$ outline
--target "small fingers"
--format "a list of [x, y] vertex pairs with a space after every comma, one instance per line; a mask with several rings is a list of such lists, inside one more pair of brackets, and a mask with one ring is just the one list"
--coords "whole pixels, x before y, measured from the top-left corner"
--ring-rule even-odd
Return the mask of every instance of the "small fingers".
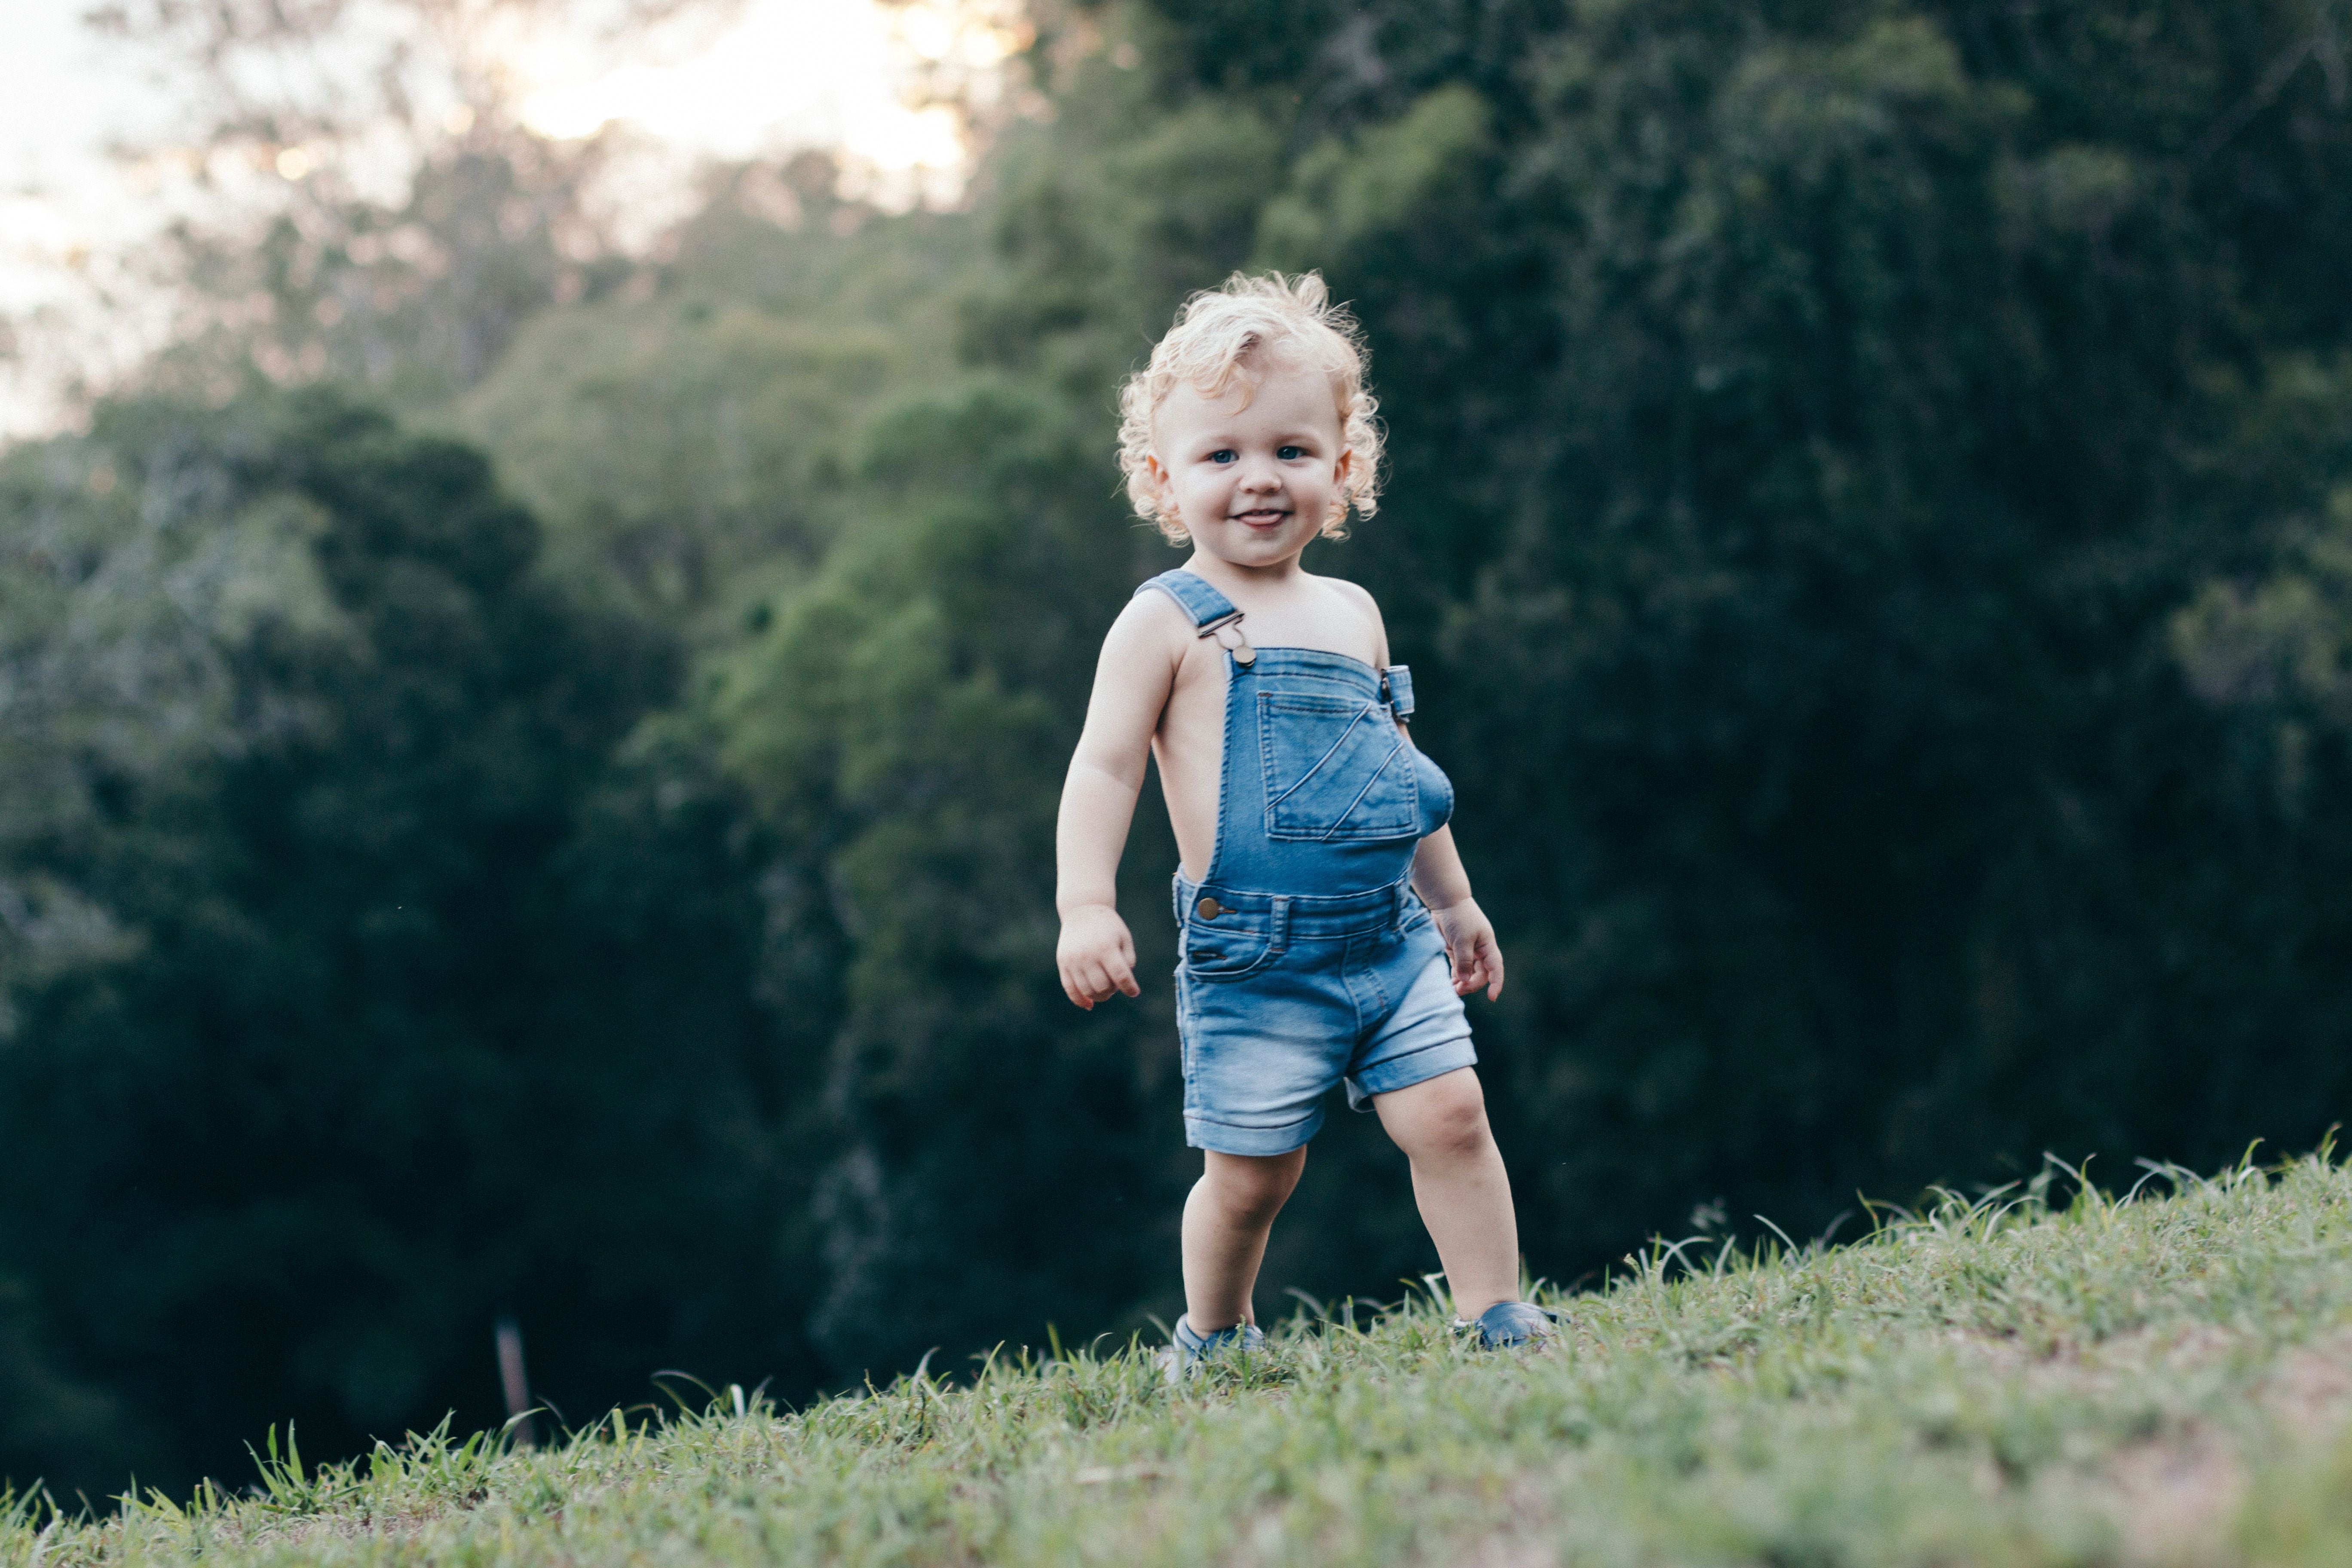
[[1059, 966], [1063, 989], [1073, 1004], [1090, 1012], [1096, 1004], [1120, 993], [1131, 997], [1140, 996], [1139, 985], [1134, 977], [1131, 956], [1123, 952], [1107, 960], [1090, 956], [1075, 958]]
[[1133, 976], [1131, 954], [1121, 952], [1108, 965], [1106, 978], [1108, 983], [1101, 994], [1106, 999], [1114, 990], [1131, 997], [1139, 996], [1139, 986]]
[[1505, 984], [1505, 973], [1503, 958], [1498, 945], [1490, 939], [1482, 944], [1482, 966], [1487, 977], [1486, 996], [1491, 1001], [1498, 999]]
[[1476, 984], [1477, 963], [1475, 951], [1469, 943], [1450, 945], [1448, 954], [1451, 966], [1453, 988], [1457, 995], [1465, 994]]

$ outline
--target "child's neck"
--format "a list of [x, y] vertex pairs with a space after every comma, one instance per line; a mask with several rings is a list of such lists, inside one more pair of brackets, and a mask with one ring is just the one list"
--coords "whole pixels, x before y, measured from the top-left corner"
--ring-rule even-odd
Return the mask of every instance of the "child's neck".
[[1197, 546], [1186, 564], [1187, 570], [1223, 588], [1240, 588], [1245, 593], [1278, 590], [1297, 584], [1307, 575], [1301, 563], [1303, 550], [1274, 562], [1259, 564], [1245, 564], [1229, 561]]

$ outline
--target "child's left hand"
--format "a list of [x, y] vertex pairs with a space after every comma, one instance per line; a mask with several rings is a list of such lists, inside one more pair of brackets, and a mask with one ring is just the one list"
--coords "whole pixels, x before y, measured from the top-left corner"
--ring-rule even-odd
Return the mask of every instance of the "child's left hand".
[[1464, 899], [1460, 902], [1431, 911], [1447, 949], [1453, 969], [1453, 987], [1457, 994], [1465, 996], [1483, 986], [1489, 1001], [1498, 998], [1504, 984], [1504, 963], [1492, 924], [1473, 899]]

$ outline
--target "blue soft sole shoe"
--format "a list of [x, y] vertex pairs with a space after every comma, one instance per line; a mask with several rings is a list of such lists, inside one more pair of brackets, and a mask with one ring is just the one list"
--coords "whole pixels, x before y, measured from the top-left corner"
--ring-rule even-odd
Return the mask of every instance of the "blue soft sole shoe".
[[1553, 1338], [1559, 1314], [1527, 1302], [1515, 1300], [1495, 1303], [1472, 1322], [1457, 1321], [1457, 1328], [1475, 1331], [1480, 1350], [1509, 1349], [1539, 1342]]
[[1190, 1325], [1189, 1316], [1180, 1316], [1174, 1327], [1171, 1343], [1158, 1352], [1158, 1360], [1170, 1382], [1178, 1381], [1197, 1370], [1202, 1363], [1236, 1350], [1246, 1353], [1263, 1351], [1265, 1342], [1264, 1332], [1254, 1324], [1244, 1322], [1202, 1335]]

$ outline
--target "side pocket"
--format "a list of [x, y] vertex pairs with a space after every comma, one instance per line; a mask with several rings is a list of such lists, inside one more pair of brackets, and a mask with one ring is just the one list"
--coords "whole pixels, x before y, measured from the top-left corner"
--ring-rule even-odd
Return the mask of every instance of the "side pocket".
[[1263, 968], [1274, 957], [1270, 940], [1265, 933], [1238, 929], [1221, 931], [1204, 922], [1187, 921], [1181, 973], [1187, 979], [1212, 983], [1240, 979]]

